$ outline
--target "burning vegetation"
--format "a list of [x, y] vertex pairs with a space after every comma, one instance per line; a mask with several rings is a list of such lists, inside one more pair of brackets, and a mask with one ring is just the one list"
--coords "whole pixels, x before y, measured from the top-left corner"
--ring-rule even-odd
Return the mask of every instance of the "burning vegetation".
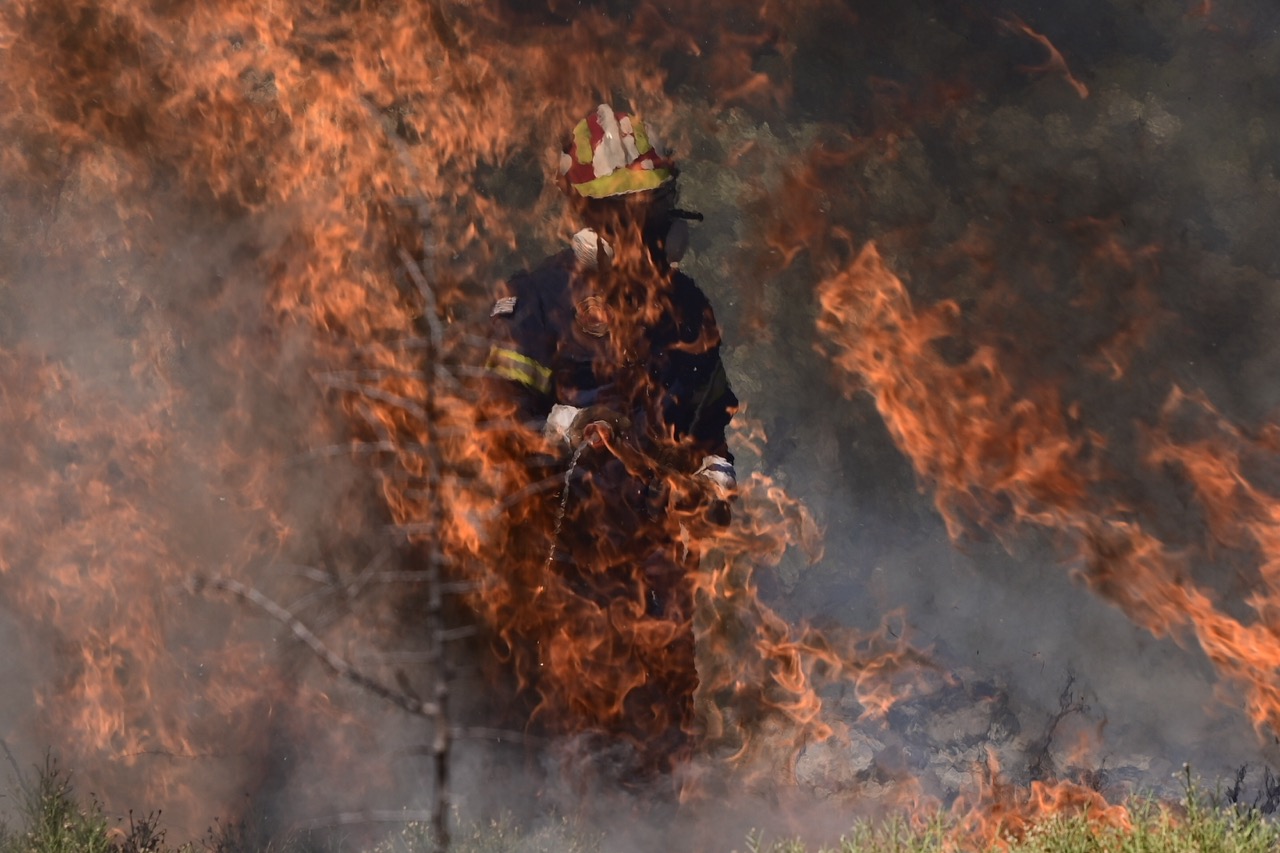
[[[7, 489], [0, 524], [1, 631], [17, 650], [3, 720], [22, 758], [51, 743], [100, 790], [163, 805], [183, 829], [243, 808], [272, 825], [376, 823], [390, 813], [448, 824], [446, 790], [464, 811], [484, 814], [490, 777], [525, 762], [538, 807], [579, 807], [592, 786], [643, 793], [686, 821], [741, 789], [774, 802], [784, 824], [820, 803], [842, 829], [852, 814], [953, 812], [957, 840], [1020, 837], [1052, 814], [1085, 812], [1099, 832], [1132, 828], [1125, 795], [1170, 786], [1170, 770], [1221, 738], [1214, 771], [1267, 762], [1280, 719], [1275, 392], [1268, 324], [1274, 317], [1268, 115], [1250, 115], [1256, 80], [1272, 78], [1268, 11], [1252, 1], [1158, 11], [1102, 0], [1089, 6], [1116, 29], [1110, 42], [1022, 1], [866, 9], [820, 0], [749, 8], [737, 3], [342, 2], [15, 0], [0, 10], [0, 418]], [[708, 493], [693, 428], [642, 431], [633, 417], [567, 449], [493, 388], [492, 315], [506, 277], [569, 245], [581, 223], [556, 187], [562, 134], [601, 100], [641, 114], [681, 162], [681, 203], [704, 214], [678, 270], [652, 269], [618, 226], [608, 272], [629, 288], [604, 291], [583, 330], [612, 344], [625, 368], [671, 307], [670, 282], [687, 272], [699, 279], [720, 321], [678, 341], [685, 353], [720, 352], [737, 398], [727, 445], [737, 457], [737, 484]], [[642, 513], [621, 512], [599, 485], [609, 467], [644, 487]], [[1199, 113], [1160, 93], [1171, 86], [1194, 100], [1230, 85], [1240, 100]], [[645, 397], [654, 379], [621, 369], [609, 378]], [[1191, 56], [1214, 60], [1203, 80]]]

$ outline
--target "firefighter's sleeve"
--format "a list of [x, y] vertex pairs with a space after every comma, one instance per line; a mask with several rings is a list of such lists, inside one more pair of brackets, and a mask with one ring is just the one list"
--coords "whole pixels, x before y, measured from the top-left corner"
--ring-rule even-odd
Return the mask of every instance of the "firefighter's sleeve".
[[528, 421], [545, 419], [553, 403], [552, 371], [550, 365], [554, 344], [538, 294], [527, 276], [521, 275], [508, 282], [505, 293], [496, 300], [491, 310], [492, 342], [485, 364], [486, 386], [491, 396], [514, 402], [519, 419]]
[[692, 281], [685, 279], [679, 293], [688, 323], [681, 336], [692, 345], [682, 359], [688, 398], [692, 407], [688, 412], [687, 432], [705, 453], [726, 460], [731, 466], [733, 457], [727, 446], [726, 431], [739, 401], [733, 392], [721, 357], [720, 334], [710, 303]]
[[715, 484], [716, 493], [722, 498], [716, 504], [721, 520], [714, 523], [723, 525], [728, 523], [728, 505], [726, 501], [737, 485], [734, 458], [728, 447], [726, 435], [727, 427], [739, 402], [730, 387], [718, 344], [702, 357], [701, 373], [705, 378], [698, 392], [700, 411], [695, 411], [690, 433], [704, 453], [699, 466], [694, 475]]
[[723, 458], [732, 464], [733, 456], [727, 445], [726, 430], [738, 405], [738, 399], [732, 390], [717, 346], [713, 352], [707, 354], [702, 368], [699, 372], [706, 378], [695, 392], [697, 402], [692, 427], [692, 437], [709, 453]]

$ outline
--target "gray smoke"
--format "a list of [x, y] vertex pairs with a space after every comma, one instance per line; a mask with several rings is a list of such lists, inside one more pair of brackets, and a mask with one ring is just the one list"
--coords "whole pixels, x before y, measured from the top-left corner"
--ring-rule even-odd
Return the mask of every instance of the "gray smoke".
[[[1275, 349], [1268, 333], [1277, 309], [1269, 285], [1278, 261], [1269, 232], [1277, 203], [1271, 111], [1264, 102], [1276, 61], [1270, 8], [1254, 3], [1217, 4], [1210, 21], [1123, 3], [1097, 3], [1092, 11], [1012, 3], [918, 4], [862, 10], [853, 32], [797, 23], [793, 105], [767, 120], [737, 113], [715, 132], [717, 150], [735, 150], [752, 139], [762, 148], [799, 152], [828, 139], [833, 163], [807, 194], [854, 242], [877, 239], [919, 306], [950, 298], [962, 308], [955, 353], [992, 342], [1020, 381], [1056, 383], [1082, 407], [1084, 424], [1107, 435], [1112, 489], [1176, 548], [1191, 549], [1194, 578], [1220, 593], [1229, 612], [1249, 593], [1248, 571], [1205, 549], [1203, 521], [1175, 472], [1149, 470], [1140, 462], [1139, 435], [1173, 385], [1200, 389], [1247, 429], [1275, 414]], [[1031, 777], [1070, 680], [1072, 711], [1051, 738], [1061, 772], [1076, 735], [1092, 743], [1083, 762], [1138, 787], [1176, 794], [1182, 761], [1213, 780], [1276, 759], [1191, 638], [1155, 638], [1074, 579], [1070, 555], [1031, 529], [1003, 544], [981, 536], [952, 543], [931, 502], [930, 483], [918, 483], [864, 394], [847, 401], [829, 380], [835, 371], [812, 351], [815, 275], [803, 255], [784, 272], [759, 278], [731, 256], [755, 248], [762, 206], [753, 207], [709, 165], [688, 171], [686, 199], [709, 213], [702, 239], [713, 243], [691, 268], [712, 294], [729, 344], [731, 377], [771, 438], [760, 465], [809, 502], [827, 527], [825, 558], [816, 566], [779, 572], [771, 597], [791, 619], [869, 628], [885, 613], [901, 610], [913, 637], [964, 684], [997, 693], [1022, 730], [998, 751], [1012, 779]], [[932, 753], [918, 760], [922, 774], [977, 759], [990, 714], [964, 744], [922, 732], [904, 717], [895, 739]], [[1158, 321], [1121, 379], [1102, 377], [1087, 364], [1100, 343], [1144, 318]], [[1090, 92], [1083, 100], [1060, 74], [1025, 70], [1046, 60], [1043, 48], [999, 25], [1017, 15], [1052, 41]], [[1133, 252], [1150, 246], [1153, 260], [1125, 273], [1089, 266], [1100, 240], [1084, 224], [1095, 223]], [[763, 169], [747, 190], [782, 199], [775, 175]], [[1148, 275], [1160, 316], [1135, 298], [1134, 280]], [[937, 82], [959, 83], [954, 107], [938, 101]], [[838, 163], [852, 135], [873, 152]], [[1090, 303], [1072, 301], [1089, 286], [1103, 289]], [[769, 338], [759, 335], [752, 312], [763, 313]]]

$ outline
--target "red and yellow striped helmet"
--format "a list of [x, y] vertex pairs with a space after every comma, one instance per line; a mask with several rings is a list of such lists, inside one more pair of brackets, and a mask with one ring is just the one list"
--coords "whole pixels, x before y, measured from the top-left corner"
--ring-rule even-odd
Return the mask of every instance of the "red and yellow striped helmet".
[[655, 189], [677, 177], [675, 163], [664, 155], [650, 138], [641, 119], [622, 112], [615, 112], [608, 104], [601, 104], [595, 111], [577, 124], [561, 158], [561, 174], [577, 193], [586, 198], [606, 198]]

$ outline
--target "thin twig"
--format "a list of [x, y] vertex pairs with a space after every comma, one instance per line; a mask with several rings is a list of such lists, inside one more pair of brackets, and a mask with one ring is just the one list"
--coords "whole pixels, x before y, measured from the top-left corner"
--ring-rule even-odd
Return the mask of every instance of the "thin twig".
[[438, 315], [438, 306], [434, 291], [417, 261], [405, 250], [401, 248], [399, 253], [403, 264], [417, 287], [424, 300], [424, 308], [423, 315], [427, 323], [430, 334], [431, 350], [435, 353], [440, 355], [443, 351], [444, 330]]
[[430, 347], [430, 343], [426, 338], [416, 337], [403, 338], [388, 340], [362, 346], [356, 350], [357, 354], [364, 355], [376, 355], [387, 349], [425, 349]]
[[432, 718], [437, 716], [439, 707], [387, 686], [360, 671], [347, 661], [328, 648], [318, 636], [288, 610], [258, 590], [233, 579], [217, 577], [196, 577], [185, 585], [192, 594], [202, 594], [206, 588], [221, 591], [261, 610], [290, 629], [294, 636], [311, 650], [326, 668], [339, 677], [345, 679], [412, 714]]
[[367, 584], [371, 575], [380, 574], [379, 570], [385, 565], [392, 555], [392, 549], [388, 546], [384, 546], [366, 565], [344, 589], [345, 597], [349, 599], [354, 598]]
[[[391, 584], [395, 583], [416, 584], [430, 583], [434, 579], [429, 571], [415, 570], [389, 570], [370, 574], [366, 583]], [[441, 592], [447, 594], [460, 594], [474, 592], [479, 588], [474, 582], [449, 582], [441, 584]]]
[[231, 757], [244, 758], [247, 753], [239, 752], [211, 751], [197, 752], [177, 752], [169, 750], [153, 749], [145, 749], [120, 754], [124, 757], [161, 757], [177, 759], [198, 760], [211, 758], [222, 759]]
[[460, 364], [452, 367], [452, 371], [462, 375], [474, 378], [482, 378], [491, 375], [485, 368], [470, 364]]
[[[328, 576], [327, 588], [312, 591], [291, 603], [288, 610], [294, 614], [310, 605], [313, 600], [336, 593], [342, 602], [348, 603], [355, 598], [364, 584], [366, 577], [387, 562], [391, 555], [391, 548], [385, 545], [356, 575], [352, 580], [344, 584], [339, 583], [340, 579], [335, 573]], [[320, 627], [325, 627], [331, 623], [333, 619], [325, 618], [322, 614], [314, 617], [318, 622]]]
[[394, 443], [394, 437], [382, 419], [378, 417], [365, 400], [357, 400], [355, 406], [357, 412], [366, 423], [381, 435], [383, 442]]
[[331, 571], [310, 566], [291, 564], [270, 564], [267, 569], [277, 570], [284, 574], [304, 578], [311, 581], [329, 586], [333, 586], [336, 580], [335, 574]]
[[16, 781], [23, 792], [29, 799], [32, 795], [32, 791], [25, 776], [22, 772], [14, 755], [7, 743], [4, 739], [0, 738], [0, 748], [2, 748], [9, 763], [15, 774]]
[[420, 404], [408, 398], [374, 387], [351, 381], [317, 375], [316, 380], [326, 386], [334, 389], [358, 394], [368, 398], [380, 401], [401, 409], [422, 420], [426, 420], [426, 412]]
[[416, 810], [371, 810], [352, 812], [344, 812], [328, 817], [315, 819], [294, 825], [294, 832], [306, 832], [342, 826], [382, 823], [429, 823], [432, 819], [431, 812]]
[[[432, 349], [431, 339], [417, 336], [387, 340], [361, 346], [355, 350], [356, 354], [364, 356], [378, 355], [387, 350], [403, 350]], [[444, 332], [454, 343], [474, 348], [479, 351], [486, 351], [492, 344], [492, 340], [486, 337], [468, 332], [462, 326], [451, 326]]]
[[376, 381], [389, 378], [428, 379], [425, 371], [414, 369], [392, 368], [362, 368], [364, 369], [322, 371], [317, 374], [322, 377], [328, 377], [341, 380], [360, 381]]
[[[485, 740], [508, 741], [520, 743], [534, 744], [547, 743], [546, 739], [519, 731], [475, 726], [451, 728], [452, 737], [474, 740]], [[420, 755], [429, 754], [430, 746], [420, 746], [409, 749], [408, 753]]]
[[406, 536], [421, 536], [433, 533], [437, 530], [437, 525], [430, 521], [424, 522], [409, 522], [397, 524], [390, 524], [386, 525], [386, 529], [392, 532], [402, 534]]
[[292, 464], [310, 461], [321, 458], [330, 458], [342, 456], [369, 455], [380, 453], [396, 453], [405, 450], [421, 450], [421, 446], [406, 443], [402, 444], [389, 441], [378, 441], [376, 442], [361, 442], [330, 445], [309, 450], [295, 455], [289, 458], [288, 462]]
[[375, 382], [387, 379], [416, 379], [426, 381], [432, 376], [439, 380], [456, 385], [455, 371], [470, 373], [476, 369], [466, 363], [448, 364], [440, 360], [433, 368], [432, 373], [428, 374], [425, 370], [414, 370], [395, 368], [368, 368], [356, 370], [344, 370], [322, 371], [315, 374], [316, 378], [323, 380], [332, 380], [338, 382]]

